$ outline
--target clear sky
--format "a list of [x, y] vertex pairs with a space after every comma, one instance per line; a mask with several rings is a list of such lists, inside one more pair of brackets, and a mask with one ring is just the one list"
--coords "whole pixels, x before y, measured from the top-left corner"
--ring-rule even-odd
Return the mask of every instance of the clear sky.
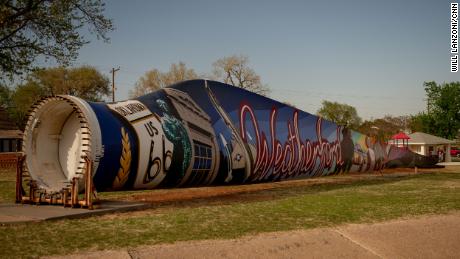
[[108, 76], [111, 68], [121, 66], [120, 71], [116, 73], [117, 100], [128, 99], [128, 92], [146, 71], [155, 68], [166, 71], [172, 63], [183, 62], [200, 74], [211, 73], [212, 63], [219, 58], [235, 54], [248, 55], [251, 66], [272, 90], [270, 97], [282, 101], [287, 101], [308, 112], [315, 113], [324, 99], [346, 103], [356, 107], [359, 115], [365, 119], [382, 117], [386, 114], [397, 115], [414, 114], [425, 109], [424, 81], [450, 82], [460, 80], [460, 73], [450, 73], [450, 1], [249, 1], [229, 0], [189, 1], [132, 1], [112, 0], [106, 2], [106, 16], [113, 19], [116, 29], [109, 34], [112, 41], [108, 44], [95, 40], [81, 49], [76, 65], [86, 64], [95, 66]]

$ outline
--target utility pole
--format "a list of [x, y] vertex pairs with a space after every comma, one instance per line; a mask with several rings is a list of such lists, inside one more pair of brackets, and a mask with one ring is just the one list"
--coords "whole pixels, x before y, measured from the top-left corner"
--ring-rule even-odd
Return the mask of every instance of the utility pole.
[[112, 68], [111, 72], [112, 74], [112, 102], [115, 102], [115, 89], [116, 91], [115, 84], [115, 72], [119, 71], [120, 69], [120, 67], [116, 68], [118, 69]]

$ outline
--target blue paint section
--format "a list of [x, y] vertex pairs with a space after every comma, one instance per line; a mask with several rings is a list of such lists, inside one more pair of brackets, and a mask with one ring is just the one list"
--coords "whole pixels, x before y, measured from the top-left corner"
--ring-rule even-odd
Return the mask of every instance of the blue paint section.
[[[176, 148], [181, 148], [182, 154], [183, 155], [179, 158], [176, 156], [175, 160], [173, 157], [173, 163], [177, 163], [178, 167], [178, 179], [182, 179], [184, 177], [187, 170], [191, 162], [192, 156], [192, 149], [188, 135], [183, 121], [181, 121], [179, 117], [174, 115], [172, 108], [172, 105], [170, 105], [164, 100], [157, 99], [156, 102], [161, 109], [163, 113], [163, 118], [162, 128], [164, 132], [166, 137], [172, 142]], [[176, 149], [176, 154], [178, 153]]]
[[[308, 113], [300, 111], [295, 108], [239, 88], [229, 87], [228, 85], [216, 82], [208, 82], [209, 87], [221, 104], [223, 108], [232, 120], [236, 128], [240, 129], [240, 134], [246, 134], [246, 142], [257, 150], [257, 146], [262, 142], [267, 145], [265, 154], [272, 157], [276, 152], [274, 142], [279, 143], [284, 151], [282, 158], [283, 160], [292, 161], [291, 166], [287, 165], [283, 167], [294, 168], [300, 170], [299, 172], [284, 173], [276, 172], [274, 165], [276, 165], [276, 161], [269, 161], [264, 164], [271, 167], [268, 171], [264, 172], [262, 178], [257, 178], [253, 180], [275, 180], [288, 178], [301, 175], [311, 176], [328, 174], [334, 171], [337, 160], [326, 161], [326, 166], [320, 157], [314, 158], [315, 162], [304, 170], [299, 166], [292, 166], [292, 163], [300, 163], [301, 147], [308, 142], [312, 143], [320, 141], [330, 143], [337, 142], [339, 137], [337, 133], [338, 128], [334, 123], [324, 120], [320, 124], [320, 132], [318, 132], [318, 117]], [[248, 107], [248, 111], [241, 117], [242, 106]], [[243, 121], [244, 127], [241, 126]], [[298, 130], [298, 134], [294, 133]]]
[[108, 190], [112, 188], [113, 182], [120, 168], [120, 159], [122, 151], [122, 141], [121, 128], [124, 127], [129, 136], [132, 151], [131, 173], [125, 185], [124, 189], [131, 189], [133, 183], [137, 166], [135, 162], [137, 159], [137, 145], [138, 141], [135, 134], [133, 132], [130, 125], [125, 124], [123, 119], [114, 113], [103, 103], [93, 103], [89, 103], [96, 115], [100, 126], [102, 136], [102, 144], [104, 148], [104, 154], [99, 163], [99, 166], [93, 179], [95, 186], [98, 191], [103, 190]]
[[[431, 165], [427, 158], [416, 155], [408, 150], [404, 150], [378, 143], [367, 137], [306, 112], [245, 90], [214, 81], [191, 80], [136, 98], [159, 119], [162, 125], [163, 146], [161, 150], [165, 151], [166, 140], [172, 144], [172, 154], [160, 155], [150, 150], [150, 158], [155, 153], [157, 163], [153, 159], [150, 168], [164, 167], [166, 175], [159, 186], [164, 187], [189, 186], [213, 184], [276, 181], [290, 178], [322, 176], [341, 173], [379, 170], [385, 166]], [[99, 191], [110, 189], [120, 169], [120, 159], [122, 152], [122, 141], [121, 128], [124, 127], [129, 136], [131, 144], [132, 159], [129, 178], [122, 189], [137, 188], [133, 185], [136, 179], [139, 141], [151, 141], [147, 139], [139, 139], [136, 132], [128, 121], [102, 103], [90, 103], [100, 123], [104, 153], [93, 181]]]
[[[188, 94], [207, 114], [211, 118], [211, 122], [218, 145], [218, 154], [220, 157], [220, 162], [218, 170], [218, 174], [215, 183], [224, 183], [227, 178], [228, 180], [229, 165], [228, 160], [231, 159], [229, 156], [230, 149], [227, 153], [227, 148], [231, 148], [229, 144], [224, 144], [220, 135], [230, 143], [232, 139], [232, 131], [217, 110], [215, 105], [221, 105], [221, 103], [214, 104], [211, 100], [204, 80], [191, 80], [170, 86], [168, 87], [173, 88]], [[228, 181], [234, 183], [243, 183], [243, 177], [239, 171], [237, 174], [232, 176], [232, 180]]]
[[151, 112], [156, 114], [161, 117], [163, 117], [164, 116], [163, 111], [159, 105], [158, 106], [157, 100], [162, 100], [167, 101], [169, 105], [170, 104], [167, 99], [166, 95], [163, 90], [157, 90], [157, 91], [141, 96], [135, 99], [137, 100], [144, 104]]

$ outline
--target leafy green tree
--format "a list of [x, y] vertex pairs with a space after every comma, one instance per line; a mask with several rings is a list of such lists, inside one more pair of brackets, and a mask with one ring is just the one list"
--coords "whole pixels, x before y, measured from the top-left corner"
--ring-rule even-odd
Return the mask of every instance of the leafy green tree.
[[82, 67], [70, 68], [59, 67], [37, 70], [28, 75], [27, 82], [30, 83], [37, 84], [43, 90], [46, 95], [52, 95], [63, 94], [76, 96], [89, 101], [101, 101], [104, 96], [108, 96], [110, 93], [110, 83], [108, 78], [100, 73], [96, 68], [89, 66], [80, 66]]
[[450, 139], [457, 137], [460, 127], [460, 82], [455, 82], [439, 84], [433, 81], [429, 82], [424, 82], [424, 86], [427, 96], [427, 112], [419, 114], [413, 117], [414, 122], [413, 126], [414, 130], [420, 129], [428, 133]]
[[13, 97], [14, 91], [8, 87], [4, 85], [0, 84], [0, 108], [1, 108], [5, 109], [11, 119], [12, 117], [14, 122], [16, 123], [15, 114], [14, 115], [15, 110], [13, 106]]
[[358, 131], [369, 136], [376, 136], [378, 140], [382, 141], [386, 141], [390, 139], [390, 137], [399, 132], [409, 129], [411, 120], [411, 116], [395, 116], [387, 115], [382, 118], [371, 120], [366, 120], [358, 127]]
[[349, 105], [336, 102], [331, 102], [323, 99], [322, 103], [322, 107], [317, 111], [317, 115], [334, 122], [339, 125], [342, 125], [352, 129], [357, 130], [362, 120], [358, 115], [355, 107]]
[[67, 65], [77, 57], [78, 51], [83, 45], [89, 42], [82, 34], [84, 27], [101, 39], [108, 42], [107, 32], [113, 30], [112, 21], [103, 16], [104, 4], [101, 0], [69, 0], [65, 1], [43, 0], [2, 0], [0, 6], [0, 70], [3, 75], [0, 78], [4, 80], [7, 76], [11, 79], [16, 75], [35, 69], [34, 62], [37, 58], [52, 59], [63, 65]]
[[[91, 101], [101, 101], [104, 96], [108, 96], [110, 92], [109, 83], [109, 79], [101, 74], [98, 70], [89, 66], [84, 66], [75, 68], [68, 68], [60, 67], [36, 70], [30, 74], [24, 84], [19, 85], [14, 89], [9, 91], [9, 112], [11, 117], [21, 129], [23, 126], [24, 118], [32, 104], [44, 96], [64, 94], [73, 95]], [[3, 92], [7, 92], [0, 88], [0, 99]]]
[[32, 104], [38, 100], [42, 97], [46, 95], [46, 91], [41, 87], [37, 84], [33, 82], [27, 82], [26, 84], [20, 85], [16, 87], [12, 95], [12, 105], [9, 110], [10, 116], [19, 127], [23, 129], [25, 121], [24, 120], [26, 115]]
[[0, 84], [0, 107], [5, 108], [9, 108], [12, 104], [12, 96], [13, 92], [11, 89], [4, 85]]
[[423, 132], [427, 133], [436, 134], [436, 123], [432, 115], [429, 114], [425, 112], [421, 112], [419, 113], [411, 116], [410, 129], [414, 132]]
[[185, 64], [186, 63], [180, 62], [177, 64], [172, 64], [169, 71], [165, 72], [162, 72], [157, 69], [153, 69], [148, 71], [136, 82], [135, 87], [130, 93], [130, 97], [137, 97], [181, 81], [194, 79], [198, 78], [198, 76], [193, 69], [188, 69]]

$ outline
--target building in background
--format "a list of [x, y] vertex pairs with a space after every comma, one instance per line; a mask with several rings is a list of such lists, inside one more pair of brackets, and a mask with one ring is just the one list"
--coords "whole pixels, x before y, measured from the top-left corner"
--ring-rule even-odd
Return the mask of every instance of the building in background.
[[408, 144], [410, 150], [416, 153], [427, 156], [438, 156], [442, 155], [442, 161], [451, 162], [451, 158], [450, 151], [452, 145], [455, 145], [455, 141], [450, 140], [436, 136], [421, 132], [416, 132], [408, 135], [409, 139]]
[[14, 123], [9, 119], [7, 111], [4, 108], [0, 107], [0, 152], [17, 152], [21, 150], [22, 138], [22, 133]]

